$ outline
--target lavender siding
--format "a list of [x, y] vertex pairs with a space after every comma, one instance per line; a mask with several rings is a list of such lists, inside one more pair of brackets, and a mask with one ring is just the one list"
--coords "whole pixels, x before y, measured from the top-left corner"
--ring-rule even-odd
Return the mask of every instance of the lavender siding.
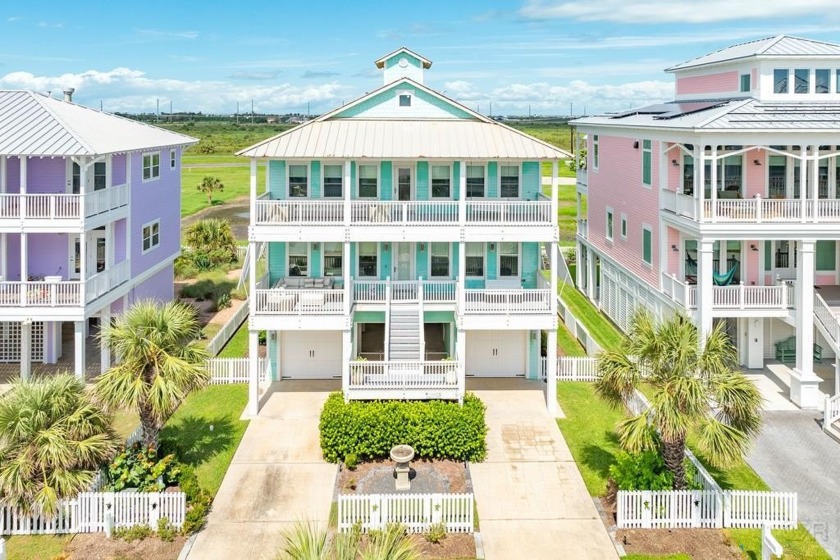
[[139, 301], [145, 299], [152, 299], [165, 302], [170, 301], [174, 298], [174, 265], [170, 264], [162, 270], [150, 278], [134, 287], [132, 291], [132, 301]]
[[126, 154], [112, 155], [111, 178], [111, 185], [121, 185], [126, 183]]
[[114, 238], [115, 236], [114, 262], [117, 263], [124, 261], [126, 258], [126, 236], [127, 220], [122, 219], [114, 222]]
[[[132, 276], [137, 276], [159, 263], [172, 258], [180, 252], [180, 192], [181, 184], [178, 166], [174, 169], [169, 168], [169, 149], [161, 150], [160, 177], [155, 181], [142, 182], [142, 153], [131, 153], [131, 242]], [[160, 219], [160, 245], [144, 254], [142, 252], [142, 229], [143, 225]]]
[[[29, 276], [61, 275], [64, 279], [68, 279], [68, 272], [70, 264], [68, 234], [44, 233], [42, 234], [28, 234], [28, 256], [27, 263]], [[21, 281], [20, 252], [20, 234], [8, 234], [7, 257], [7, 276], [9, 281]]]
[[30, 158], [27, 163], [27, 193], [64, 193], [68, 192], [67, 183], [67, 164], [64, 159], [54, 158]]
[[16, 157], [7, 157], [7, 193], [15, 193], [20, 191], [20, 160]]

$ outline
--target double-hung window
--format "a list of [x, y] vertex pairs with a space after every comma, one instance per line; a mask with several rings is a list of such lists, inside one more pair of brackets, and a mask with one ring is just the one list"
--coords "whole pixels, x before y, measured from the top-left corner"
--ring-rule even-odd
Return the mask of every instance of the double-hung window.
[[607, 240], [612, 241], [613, 239], [614, 218], [614, 214], [612, 209], [607, 209], [606, 214], [606, 227], [605, 236]]
[[431, 277], [450, 277], [450, 244], [443, 242], [434, 242], [430, 244], [430, 263]]
[[431, 170], [432, 178], [431, 182], [432, 186], [432, 198], [451, 198], [451, 180], [450, 165], [432, 165]]
[[485, 167], [482, 165], [468, 165], [466, 169], [466, 176], [467, 198], [483, 198], [485, 195]]
[[93, 190], [97, 191], [105, 189], [107, 185], [107, 166], [105, 162], [95, 162], [93, 168]]
[[144, 182], [158, 179], [160, 176], [160, 152], [156, 152], [152, 153], [147, 153], [142, 155], [142, 179]]
[[377, 166], [372, 164], [364, 164], [358, 166], [358, 172], [359, 176], [358, 183], [358, 194], [359, 198], [377, 198], [378, 194], [378, 173]]
[[308, 265], [309, 261], [309, 245], [305, 242], [290, 242], [288, 245], [288, 276], [308, 276], [309, 269]]
[[308, 165], [294, 164], [289, 166], [289, 198], [304, 198], [308, 196]]
[[642, 157], [643, 169], [642, 182], [644, 186], [652, 186], [652, 144], [651, 140], [642, 140]]
[[159, 246], [160, 244], [160, 221], [158, 220], [142, 225], [142, 252], [145, 253]]
[[595, 171], [597, 171], [599, 167], [599, 135], [593, 135], [593, 140], [592, 151], [593, 149], [592, 158], [592, 166]]
[[378, 247], [376, 242], [362, 242], [358, 244], [358, 277], [374, 278], [378, 276]]
[[815, 69], [815, 93], [820, 94], [826, 94], [830, 93], [830, 75], [831, 73], [829, 69]]
[[340, 242], [325, 242], [323, 245], [324, 250], [323, 263], [324, 276], [331, 277], [341, 277], [343, 274], [343, 244]]
[[343, 195], [343, 169], [342, 165], [324, 165], [323, 172], [323, 198], [341, 198]]
[[501, 242], [499, 252], [499, 276], [505, 277], [510, 276], [519, 276], [519, 244], [515, 242]]
[[175, 169], [177, 164], [176, 154], [176, 150], [171, 148], [170, 153], [170, 169]]
[[513, 165], [502, 165], [500, 168], [500, 197], [505, 198], [519, 198], [519, 166]]
[[642, 239], [642, 256], [644, 264], [648, 265], [652, 265], [652, 231], [649, 226], [643, 224]]
[[773, 73], [774, 87], [774, 94], [787, 94], [789, 91], [789, 69], [785, 68], [786, 69], [774, 69]]
[[468, 243], [465, 244], [465, 256], [466, 276], [473, 277], [484, 277], [484, 264], [485, 256], [483, 243]]
[[799, 94], [806, 94], [810, 93], [810, 69], [794, 69], [794, 93]]

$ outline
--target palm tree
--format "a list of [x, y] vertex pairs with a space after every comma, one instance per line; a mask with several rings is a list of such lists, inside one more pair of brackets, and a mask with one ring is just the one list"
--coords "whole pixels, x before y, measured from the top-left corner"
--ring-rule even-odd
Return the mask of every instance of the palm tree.
[[190, 248], [189, 252], [194, 258], [200, 255], [206, 258], [208, 267], [212, 268], [222, 265], [227, 265], [235, 261], [237, 257], [237, 248], [230, 221], [216, 218], [207, 218], [195, 222], [188, 227], [184, 233], [184, 242]]
[[283, 532], [284, 545], [278, 557], [279, 560], [354, 560], [358, 558], [362, 560], [417, 560], [421, 557], [415, 544], [407, 534], [403, 526], [395, 524], [388, 525], [384, 531], [371, 531], [363, 543], [358, 530], [330, 535], [326, 528], [310, 522], [299, 522]]
[[0, 398], [0, 501], [28, 513], [32, 512], [50, 516], [55, 514], [60, 500], [88, 490], [100, 466], [111, 459], [117, 447], [116, 437], [110, 426], [111, 418], [96, 405], [82, 383], [71, 375], [63, 374], [55, 376], [27, 381], [17, 381], [7, 394]]
[[205, 176], [199, 185], [197, 185], [197, 190], [207, 195], [208, 201], [208, 206], [212, 206], [212, 201], [213, 193], [217, 191], [221, 192], [224, 188], [224, 185], [218, 177]]
[[210, 377], [205, 365], [206, 352], [195, 344], [202, 331], [194, 309], [179, 302], [160, 303], [151, 299], [136, 303], [111, 325], [105, 325], [99, 335], [101, 344], [109, 346], [115, 353], [118, 363], [96, 380], [95, 392], [99, 399], [108, 406], [135, 409], [138, 413], [142, 429], [142, 439], [145, 445], [155, 446], [158, 434], [165, 422], [190, 392], [205, 385]]
[[621, 446], [631, 452], [655, 450], [661, 453], [666, 467], [674, 475], [674, 489], [686, 488], [684, 457], [687, 433], [696, 432], [698, 447], [715, 466], [725, 466], [743, 455], [760, 428], [762, 398], [755, 385], [736, 369], [737, 352], [720, 324], [710, 332], [701, 348], [698, 331], [686, 316], [676, 315], [657, 324], [649, 313], [641, 310], [634, 315], [621, 349], [602, 352], [598, 358], [599, 379], [595, 385], [596, 393], [616, 407], [624, 405], [642, 383], [649, 384], [653, 392], [648, 410], [620, 422], [617, 429]]

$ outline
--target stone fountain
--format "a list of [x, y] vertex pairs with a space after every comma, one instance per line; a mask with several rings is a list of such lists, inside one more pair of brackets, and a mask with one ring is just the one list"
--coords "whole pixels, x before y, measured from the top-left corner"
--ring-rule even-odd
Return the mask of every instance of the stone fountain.
[[396, 445], [390, 451], [390, 457], [395, 463], [394, 471], [396, 475], [395, 488], [398, 491], [406, 491], [410, 490], [411, 484], [409, 475], [410, 471], [409, 462], [414, 458], [415, 454], [414, 449], [408, 445]]

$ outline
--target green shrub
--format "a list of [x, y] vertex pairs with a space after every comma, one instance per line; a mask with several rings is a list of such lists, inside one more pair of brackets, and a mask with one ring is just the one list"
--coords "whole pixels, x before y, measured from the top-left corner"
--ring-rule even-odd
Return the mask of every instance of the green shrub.
[[206, 521], [206, 517], [210, 510], [212, 499], [210, 495], [201, 488], [194, 467], [187, 465], [181, 465], [179, 478], [178, 482], [181, 490], [185, 493], [188, 507], [182, 529], [182, 534], [189, 535], [195, 533], [202, 529]]
[[337, 463], [351, 454], [370, 459], [387, 458], [392, 447], [399, 444], [407, 444], [413, 447], [417, 456], [430, 459], [443, 458], [459, 461], [482, 461], [486, 454], [486, 437], [485, 407], [481, 400], [469, 393], [465, 396], [463, 406], [455, 402], [433, 401], [377, 401], [369, 402], [353, 401], [346, 404], [341, 393], [332, 393], [322, 409], [319, 426], [322, 452], [327, 461]]
[[[646, 451], [636, 454], [621, 452], [617, 455], [615, 463], [609, 467], [610, 476], [615, 483], [618, 490], [671, 490], [673, 486], [673, 474], [667, 469], [660, 453], [656, 451]], [[698, 489], [702, 488], [697, 477], [697, 470], [687, 458], [685, 462], [686, 480], [689, 489]]]
[[358, 465], [359, 460], [357, 455], [355, 453], [351, 453], [344, 457], [344, 463], [346, 467], [350, 470], [354, 470]]
[[177, 532], [167, 517], [163, 517], [158, 520], [157, 529], [157, 533], [160, 539], [165, 542], [170, 542], [174, 541]]
[[443, 541], [446, 537], [446, 529], [445, 524], [441, 523], [434, 523], [429, 526], [427, 530], [423, 535], [425, 540], [430, 543], [437, 544]]
[[215, 307], [217, 311], [231, 307], [232, 303], [231, 301], [231, 297], [229, 293], [223, 293], [216, 298], [215, 303]]
[[142, 540], [153, 535], [154, 533], [148, 525], [135, 525], [130, 527], [116, 528], [113, 533], [115, 537], [126, 541], [127, 542], [132, 542], [136, 540]]
[[175, 484], [180, 474], [180, 468], [174, 459], [174, 455], [167, 455], [161, 458], [159, 457], [156, 449], [152, 447], [145, 447], [139, 442], [126, 448], [116, 456], [108, 467], [107, 473], [109, 482], [109, 488], [113, 491], [119, 491], [129, 488], [136, 488], [142, 492], [162, 491], [166, 486]]

